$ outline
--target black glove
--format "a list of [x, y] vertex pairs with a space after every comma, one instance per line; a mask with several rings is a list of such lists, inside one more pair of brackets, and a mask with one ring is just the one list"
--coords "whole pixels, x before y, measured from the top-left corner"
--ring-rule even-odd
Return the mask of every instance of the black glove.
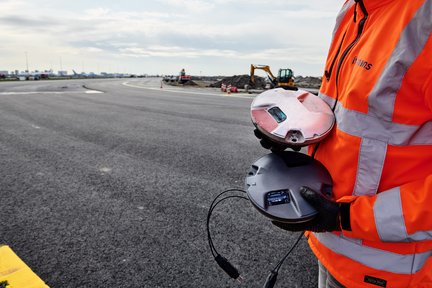
[[306, 231], [321, 232], [340, 231], [340, 205], [337, 203], [327, 198], [322, 194], [311, 189], [307, 187], [301, 187], [300, 190], [301, 196], [319, 212], [312, 220], [301, 223], [287, 223], [272, 221], [274, 225], [285, 230], [294, 231]]
[[255, 136], [259, 139], [260, 139], [260, 143], [263, 148], [268, 149], [269, 149], [274, 152], [283, 151], [287, 148], [288, 148], [288, 146], [274, 141], [265, 135], [257, 129], [255, 129], [254, 132]]

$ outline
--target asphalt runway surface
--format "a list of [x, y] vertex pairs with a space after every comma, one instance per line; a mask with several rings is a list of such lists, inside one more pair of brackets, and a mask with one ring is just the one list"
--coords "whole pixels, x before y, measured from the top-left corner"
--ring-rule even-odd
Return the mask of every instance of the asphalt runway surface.
[[[138, 79], [45, 81], [0, 82], [0, 241], [7, 244], [51, 287], [262, 287], [268, 274], [295, 241], [299, 234], [279, 230], [254, 209], [248, 200], [231, 199], [221, 203], [214, 211], [211, 226], [214, 244], [220, 253], [236, 265], [244, 279], [241, 284], [228, 277], [214, 261], [207, 243], [206, 219], [209, 206], [215, 196], [227, 188], [243, 188], [245, 177], [251, 163], [266, 153], [254, 136], [249, 111], [253, 96], [222, 93], [216, 89], [160, 86], [160, 79]], [[280, 269], [276, 287], [317, 287], [317, 264], [304, 238]]]

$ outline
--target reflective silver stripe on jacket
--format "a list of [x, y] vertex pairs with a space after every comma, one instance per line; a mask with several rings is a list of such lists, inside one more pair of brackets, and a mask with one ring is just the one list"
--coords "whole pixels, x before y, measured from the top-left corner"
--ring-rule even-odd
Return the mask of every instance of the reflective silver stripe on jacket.
[[[359, 153], [356, 181], [354, 188], [353, 195], [374, 195], [377, 191], [380, 180], [386, 154], [387, 145], [399, 146], [414, 145], [432, 145], [432, 120], [420, 125], [409, 125], [396, 123], [383, 120], [371, 115], [352, 110], [346, 109], [338, 102], [336, 106], [335, 113], [337, 128], [347, 134], [361, 138], [361, 145]], [[321, 93], [319, 97], [330, 105], [334, 105], [334, 99]]]
[[360, 147], [356, 180], [354, 187], [353, 195], [361, 196], [362, 195], [372, 195], [377, 192], [379, 183], [381, 178], [381, 174], [383, 169], [387, 147], [387, 142], [365, 137], [363, 137], [361, 143]]
[[408, 234], [407, 232], [402, 209], [402, 202], [399, 187], [379, 193], [377, 196], [373, 209], [375, 222], [380, 239], [384, 242], [408, 242], [428, 240], [432, 240], [432, 231], [419, 231], [413, 234]]
[[377, 198], [373, 208], [375, 223], [381, 241], [386, 241], [408, 242], [408, 236], [403, 217], [402, 205], [400, 196], [400, 192], [399, 188], [395, 188], [383, 192], [377, 195]]
[[[386, 124], [392, 121], [393, 117], [395, 100], [406, 72], [416, 59], [424, 47], [432, 30], [432, 24], [430, 13], [432, 6], [432, 1], [425, 1], [401, 33], [400, 38], [382, 73], [368, 97], [368, 116], [374, 116], [380, 119], [383, 125], [372, 126], [370, 129], [375, 130], [377, 128], [382, 131], [383, 126], [395, 126]], [[380, 179], [384, 162], [388, 137], [371, 138], [364, 136], [368, 138], [367, 142], [363, 140], [361, 149], [368, 155], [361, 153], [358, 166], [358, 173], [354, 190], [354, 195], [371, 195], [376, 194]], [[409, 135], [403, 135], [408, 136], [404, 139], [399, 139], [402, 143], [410, 141]], [[416, 35], [414, 41], [412, 35]], [[398, 133], [396, 138], [401, 137]], [[366, 171], [370, 173], [363, 173]]]
[[[409, 68], [421, 52], [429, 38], [432, 31], [432, 19], [431, 15], [432, 7], [432, 1], [425, 1], [401, 33], [400, 38], [375, 86], [368, 97], [369, 107], [369, 114], [374, 115], [388, 121], [392, 120], [395, 99], [406, 73]], [[415, 39], [412, 38], [415, 34]]]
[[361, 245], [358, 241], [343, 236], [339, 236], [331, 233], [314, 233], [315, 237], [324, 245], [333, 251], [362, 264], [375, 269], [388, 272], [402, 274], [412, 274], [418, 272], [423, 267], [425, 263], [432, 255], [432, 251], [410, 254], [400, 254]]
[[[386, 142], [390, 145], [396, 146], [417, 145], [432, 145], [432, 121], [427, 122], [422, 125], [413, 125], [401, 124], [383, 120], [367, 114], [352, 110], [346, 109], [338, 102], [335, 111], [336, 121], [338, 129], [350, 135], [364, 138], [375, 139]], [[324, 100], [328, 105], [333, 106], [335, 101], [334, 99], [320, 92], [320, 98]]]

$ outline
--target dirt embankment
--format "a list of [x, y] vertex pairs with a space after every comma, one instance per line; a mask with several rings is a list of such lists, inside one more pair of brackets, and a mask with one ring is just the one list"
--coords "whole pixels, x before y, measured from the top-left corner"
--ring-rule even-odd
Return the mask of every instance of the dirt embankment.
[[295, 82], [296, 86], [306, 88], [310, 88], [319, 89], [321, 85], [322, 78], [321, 77], [317, 77], [305, 76], [307, 77], [300, 76], [296, 76], [295, 78]]
[[[255, 89], [264, 89], [270, 82], [266, 78], [255, 76], [255, 86], [250, 83], [250, 75], [234, 75], [236, 76], [226, 77], [210, 85], [212, 87], [219, 87], [223, 84], [236, 86], [236, 87], [241, 89], [245, 87], [245, 85], [249, 85], [250, 88]], [[319, 89], [321, 84], [321, 77], [303, 76], [296, 76], [294, 80], [296, 86], [304, 88], [308, 88]]]
[[257, 76], [255, 76], [255, 85], [253, 85], [250, 81], [250, 76], [248, 75], [235, 75], [230, 77], [226, 77], [212, 84], [211, 87], [221, 87], [222, 84], [236, 86], [234, 87], [241, 88], [241, 89], [245, 88], [245, 85], [249, 85], [250, 88], [259, 89], [264, 89], [267, 83], [268, 83], [265, 78]]
[[[249, 88], [256, 89], [265, 89], [270, 82], [268, 79], [259, 76], [255, 76], [255, 86], [250, 81], [250, 76], [246, 74], [244, 75], [236, 75], [227, 77], [217, 76], [210, 76], [196, 77], [192, 76], [191, 80], [185, 83], [181, 84], [175, 81], [171, 81], [168, 79], [164, 79], [164, 83], [172, 85], [181, 85], [207, 87], [213, 87], [220, 88], [222, 84], [235, 86], [240, 89], [245, 88], [245, 85], [249, 85]], [[296, 87], [319, 89], [321, 84], [321, 77], [303, 76], [296, 76], [294, 80]]]

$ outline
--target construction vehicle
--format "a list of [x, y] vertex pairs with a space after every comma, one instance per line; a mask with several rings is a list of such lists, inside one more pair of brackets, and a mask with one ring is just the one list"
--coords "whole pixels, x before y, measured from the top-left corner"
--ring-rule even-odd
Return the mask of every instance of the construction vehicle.
[[186, 75], [185, 69], [184, 68], [180, 71], [179, 75], [178, 80], [179, 83], [183, 84], [191, 80], [191, 76], [190, 75]]
[[274, 75], [271, 71], [270, 66], [266, 65], [257, 65], [251, 64], [250, 71], [250, 82], [251, 86], [255, 86], [255, 79], [254, 75], [256, 69], [260, 69], [263, 70], [267, 73], [268, 77], [271, 82], [271, 88], [275, 88], [278, 87], [283, 88], [287, 90], [297, 90], [297, 87], [295, 86], [294, 79], [294, 75], [292, 70], [288, 68], [283, 68], [278, 70], [278, 75], [276, 78]]

